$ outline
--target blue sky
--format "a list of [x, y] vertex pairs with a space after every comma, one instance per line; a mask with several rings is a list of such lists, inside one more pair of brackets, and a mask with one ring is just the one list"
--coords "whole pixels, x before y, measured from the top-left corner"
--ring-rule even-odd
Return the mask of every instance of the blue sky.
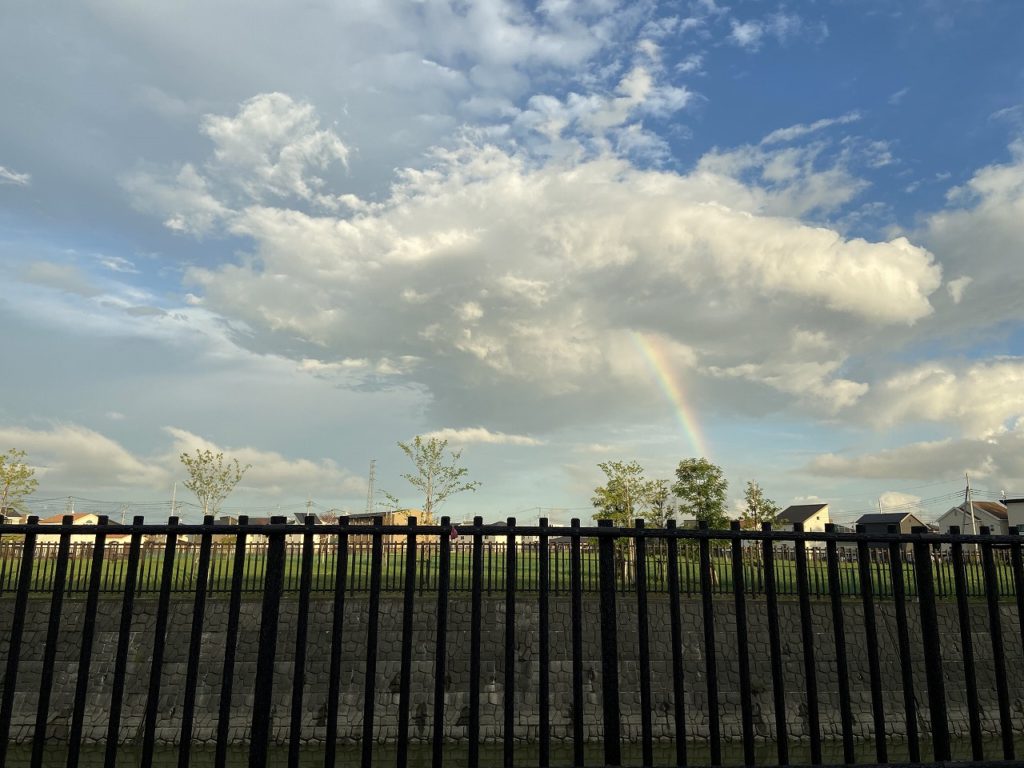
[[0, 446], [26, 449], [40, 477], [39, 500], [73, 496], [158, 512], [182, 477], [178, 453], [211, 446], [254, 465], [229, 506], [363, 509], [369, 460], [377, 460], [377, 484], [415, 506], [396, 441], [427, 433], [449, 438], [482, 488], [448, 503], [449, 515], [585, 517], [601, 460], [637, 459], [658, 477], [703, 448], [726, 471], [734, 504], [751, 478], [782, 504], [820, 498], [843, 520], [880, 504], [941, 514], [969, 471], [985, 498], [1024, 491], [1024, 308], [1020, 288], [1024, 219], [1024, 9], [1017, 2], [710, 2], [501, 2], [247, 3], [134, 3], [98, 0], [55, 12], [22, 2], [2, 11], [0, 97], [0, 319], [4, 327], [4, 375], [0, 379]]

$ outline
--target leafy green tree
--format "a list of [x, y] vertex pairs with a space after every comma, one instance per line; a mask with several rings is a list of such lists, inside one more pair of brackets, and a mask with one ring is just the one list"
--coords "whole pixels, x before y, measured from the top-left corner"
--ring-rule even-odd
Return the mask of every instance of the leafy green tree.
[[776, 524], [780, 510], [779, 506], [771, 499], [765, 497], [763, 490], [756, 481], [751, 480], [747, 482], [745, 493], [745, 508], [740, 518], [741, 528], [758, 531], [763, 523]]
[[12, 448], [4, 454], [0, 454], [0, 514], [4, 514], [10, 511], [24, 512], [24, 499], [36, 490], [38, 483], [34, 477], [34, 469], [25, 460], [26, 452]]
[[637, 462], [610, 461], [597, 464], [606, 476], [605, 484], [597, 487], [591, 500], [596, 510], [595, 519], [607, 519], [622, 527], [631, 526], [636, 519], [642, 519], [654, 526], [664, 526], [666, 520], [673, 515], [674, 508], [671, 502], [671, 493], [667, 480], [650, 480], [645, 477], [643, 467]]
[[194, 456], [184, 452], [179, 457], [189, 475], [189, 479], [184, 482], [184, 486], [195, 494], [203, 509], [203, 515], [216, 514], [224, 501], [235, 488], [251, 465], [241, 466], [237, 458], [225, 462], [223, 452], [215, 453], [208, 449], [204, 450], [196, 449]]
[[[410, 443], [398, 442], [398, 446], [413, 463], [416, 469], [415, 473], [407, 473], [400, 475], [424, 496], [423, 509], [425, 519], [421, 522], [429, 524], [433, 521], [434, 513], [443, 502], [456, 493], [467, 491], [475, 491], [481, 486], [480, 481], [467, 481], [468, 469], [459, 465], [462, 451], [448, 450], [446, 456], [447, 440], [432, 437], [425, 440], [420, 436], [416, 436]], [[384, 490], [383, 496], [397, 509], [400, 505], [398, 497]]]
[[680, 511], [690, 514], [698, 521], [706, 521], [711, 529], [726, 529], [730, 525], [726, 510], [726, 495], [728, 484], [720, 467], [702, 457], [681, 460], [675, 472], [676, 481], [672, 486], [672, 491], [678, 499]]

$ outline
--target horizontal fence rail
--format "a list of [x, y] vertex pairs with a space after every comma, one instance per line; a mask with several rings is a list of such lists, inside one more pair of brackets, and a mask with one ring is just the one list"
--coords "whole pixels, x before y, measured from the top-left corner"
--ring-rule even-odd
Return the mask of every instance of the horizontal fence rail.
[[61, 763], [76, 768], [83, 743], [104, 743], [103, 765], [152, 764], [160, 745], [175, 745], [178, 766], [195, 763], [194, 742], [215, 743], [214, 766], [228, 765], [228, 744], [245, 744], [249, 766], [311, 764], [305, 749], [320, 743], [316, 764], [398, 765], [523, 765], [854, 764], [1013, 765], [1024, 729], [1024, 536], [1012, 535], [911, 532], [785, 531], [665, 527], [568, 525], [467, 524], [401, 525], [333, 523], [271, 524], [150, 523], [75, 525], [70, 515], [58, 524], [0, 524], [0, 762], [5, 767], [11, 744], [30, 744], [29, 766], [51, 765], [53, 745], [62, 745]]

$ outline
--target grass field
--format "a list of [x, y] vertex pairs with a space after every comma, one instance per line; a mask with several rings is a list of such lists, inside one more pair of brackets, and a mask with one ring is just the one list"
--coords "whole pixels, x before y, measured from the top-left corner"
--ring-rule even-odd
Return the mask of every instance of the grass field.
[[[199, 544], [191, 542], [178, 545], [172, 572], [172, 590], [189, 592], [195, 590], [199, 556]], [[485, 592], [504, 592], [507, 574], [505, 546], [484, 545], [480, 583]], [[136, 590], [141, 594], [159, 591], [164, 563], [163, 546], [145, 545], [141, 551]], [[214, 592], [229, 592], [234, 568], [233, 543], [217, 543], [212, 546], [208, 588]], [[388, 543], [383, 547], [381, 589], [390, 592], [404, 589], [406, 565], [405, 545]], [[369, 591], [371, 576], [371, 552], [368, 544], [349, 546], [346, 589], [353, 592]], [[339, 556], [334, 548], [317, 547], [312, 557], [312, 590], [325, 593], [334, 589]], [[515, 575], [517, 591], [535, 591], [539, 586], [540, 556], [536, 545], [517, 546]], [[85, 593], [91, 573], [91, 545], [73, 545], [65, 583], [70, 595]], [[437, 543], [418, 546], [414, 576], [417, 591], [432, 591], [437, 589], [439, 561]], [[100, 588], [104, 592], [122, 592], [127, 578], [127, 546], [106, 550]], [[39, 545], [31, 577], [31, 591], [52, 591], [57, 568], [56, 545]], [[469, 544], [455, 544], [451, 550], [449, 590], [466, 592], [472, 588], [472, 554]], [[244, 592], [260, 592], [266, 573], [266, 546], [254, 545], [247, 548], [241, 585]], [[9, 595], [16, 589], [20, 571], [21, 543], [0, 544], [0, 594]], [[775, 559], [775, 583], [779, 596], [798, 595], [797, 571], [791, 548], [778, 548]], [[567, 547], [549, 548], [549, 584], [552, 592], [567, 593], [571, 587], [570, 555]], [[729, 550], [712, 548], [712, 592], [725, 595], [733, 593], [733, 564]], [[701, 592], [699, 560], [695, 549], [681, 548], [678, 563], [680, 592], [691, 595]], [[743, 553], [743, 580], [746, 594], [761, 595], [766, 589], [765, 569], [758, 548]], [[647, 558], [647, 589], [652, 592], [668, 592], [668, 561], [663, 547], [653, 547]], [[807, 584], [810, 595], [827, 596], [830, 589], [826, 562], [817, 551], [810, 551], [807, 562]], [[893, 573], [884, 551], [868, 566], [874, 595], [891, 597]], [[581, 553], [581, 584], [584, 591], [596, 591], [600, 587], [597, 550], [585, 546]], [[845, 558], [838, 564], [841, 594], [860, 595], [861, 581], [858, 564]], [[289, 544], [286, 556], [285, 591], [299, 589], [302, 559], [300, 544]], [[955, 597], [953, 565], [939, 559], [932, 564], [937, 594], [944, 597]], [[982, 567], [972, 553], [963, 571], [969, 597], [985, 596]], [[1014, 579], [1005, 551], [997, 553], [996, 571], [999, 595], [1014, 596]], [[616, 586], [621, 591], [635, 591], [635, 562], [623, 555], [616, 564]], [[916, 595], [916, 576], [913, 562], [900, 563], [907, 595]]]

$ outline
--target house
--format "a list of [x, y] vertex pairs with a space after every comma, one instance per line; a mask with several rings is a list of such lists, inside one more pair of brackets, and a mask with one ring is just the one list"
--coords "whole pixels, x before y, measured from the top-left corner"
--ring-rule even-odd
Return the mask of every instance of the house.
[[[950, 509], [936, 520], [939, 531], [947, 532], [951, 526], [959, 526], [961, 533], [971, 534], [985, 526], [994, 534], [1006, 535], [1009, 531], [1008, 510], [1003, 504], [993, 501], [975, 501], [971, 503], [965, 502], [959, 506]], [[974, 520], [971, 519], [971, 508], [974, 512]]]
[[1013, 527], [1024, 526], [1024, 497], [1015, 497], [1013, 498], [1005, 498], [1002, 503], [1006, 507], [1008, 515], [1008, 526]]
[[829, 508], [827, 504], [814, 504], [792, 505], [784, 509], [777, 517], [777, 530], [786, 531], [793, 531], [795, 524], [799, 523], [803, 525], [803, 531], [824, 531], [826, 524], [830, 522]]
[[[858, 528], [863, 527], [864, 532], [870, 534], [888, 534], [890, 526], [895, 526], [895, 533], [912, 533], [915, 527], [929, 527], [919, 518], [910, 512], [897, 512], [893, 513], [870, 513], [861, 516], [855, 523]], [[884, 543], [870, 543], [872, 549], [882, 549], [889, 545]], [[912, 553], [913, 546], [908, 543], [904, 548], [908, 555]]]
[[911, 533], [914, 527], [928, 527], [915, 515], [908, 512], [897, 512], [893, 513], [871, 513], [863, 515], [856, 521], [856, 526], [863, 526], [864, 533], [873, 534], [884, 534], [889, 533], [889, 526], [896, 525], [896, 533]]
[[[95, 513], [80, 513], [68, 515], [62, 513], [39, 520], [39, 524], [48, 526], [61, 525], [65, 516], [71, 516], [73, 525], [97, 525], [99, 521], [99, 515]], [[36, 538], [36, 544], [57, 544], [60, 539], [60, 534], [47, 534], [39, 533]], [[95, 534], [71, 534], [70, 539], [70, 544], [93, 543], [95, 539]]]

